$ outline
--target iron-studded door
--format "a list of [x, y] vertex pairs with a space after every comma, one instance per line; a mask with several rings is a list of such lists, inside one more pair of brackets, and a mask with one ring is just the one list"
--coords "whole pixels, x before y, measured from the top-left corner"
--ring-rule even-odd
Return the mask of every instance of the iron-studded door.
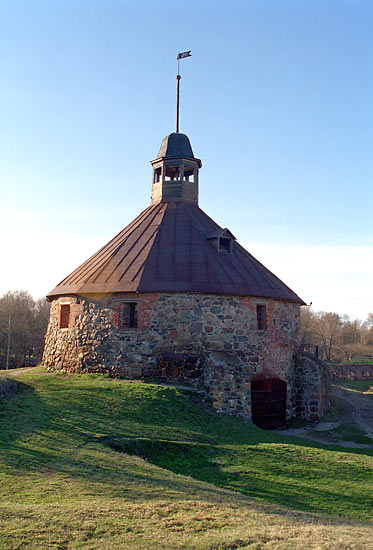
[[278, 378], [254, 379], [251, 384], [251, 394], [252, 420], [254, 424], [263, 429], [270, 429], [280, 427], [286, 423], [286, 382]]

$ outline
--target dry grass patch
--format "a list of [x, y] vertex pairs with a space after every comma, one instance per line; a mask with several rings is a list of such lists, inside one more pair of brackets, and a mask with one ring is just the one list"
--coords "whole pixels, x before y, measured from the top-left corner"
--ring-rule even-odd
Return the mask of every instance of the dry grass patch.
[[[9, 550], [27, 549], [32, 550], [66, 549], [73, 550], [114, 550], [125, 548], [136, 550], [174, 549], [219, 550], [241, 549], [312, 550], [366, 550], [371, 548], [372, 529], [365, 525], [352, 524], [304, 514], [290, 514], [281, 508], [265, 506], [233, 494], [219, 492], [210, 487], [211, 495], [215, 502], [203, 500], [183, 500], [177, 501], [161, 500], [153, 502], [134, 503], [119, 501], [106, 502], [101, 499], [94, 499], [77, 510], [66, 504], [32, 508], [19, 506], [11, 514], [3, 508], [0, 523], [0, 540], [3, 548]], [[201, 497], [207, 488], [201, 487]]]

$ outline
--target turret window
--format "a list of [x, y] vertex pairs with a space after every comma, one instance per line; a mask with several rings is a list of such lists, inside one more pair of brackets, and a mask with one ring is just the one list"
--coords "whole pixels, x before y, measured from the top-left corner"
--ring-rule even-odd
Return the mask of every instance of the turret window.
[[166, 167], [166, 174], [165, 172], [166, 177], [166, 181], [180, 180], [180, 167], [178, 164], [177, 166], [173, 165], [169, 165], [167, 166]]
[[193, 168], [195, 167], [191, 165], [185, 165], [184, 168], [184, 179], [189, 182], [193, 183], [197, 181], [197, 169]]
[[160, 182], [162, 170], [161, 167], [154, 169], [154, 183], [156, 183]]

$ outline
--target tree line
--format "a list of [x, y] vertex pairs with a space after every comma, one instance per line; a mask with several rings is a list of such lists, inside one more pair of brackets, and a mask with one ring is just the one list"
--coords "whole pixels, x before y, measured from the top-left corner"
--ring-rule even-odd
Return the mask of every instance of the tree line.
[[37, 364], [41, 360], [44, 344], [44, 338], [48, 322], [50, 305], [45, 299], [35, 299], [26, 291], [7, 291], [0, 299], [0, 369], [6, 369], [15, 368], [29, 364]]
[[316, 312], [308, 307], [301, 307], [301, 333], [300, 338], [302, 350], [318, 355], [322, 360], [340, 363], [373, 361], [373, 313], [369, 313], [365, 321], [357, 320], [352, 320], [346, 315], [340, 315], [336, 313], [320, 311]]

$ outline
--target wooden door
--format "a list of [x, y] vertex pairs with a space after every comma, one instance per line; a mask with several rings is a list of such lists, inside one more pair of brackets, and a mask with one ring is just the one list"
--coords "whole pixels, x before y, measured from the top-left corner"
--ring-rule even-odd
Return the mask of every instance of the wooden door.
[[254, 424], [263, 429], [270, 429], [282, 426], [286, 423], [286, 390], [287, 386], [286, 382], [278, 378], [267, 378], [263, 379], [253, 380], [251, 384], [251, 394], [252, 420]]

